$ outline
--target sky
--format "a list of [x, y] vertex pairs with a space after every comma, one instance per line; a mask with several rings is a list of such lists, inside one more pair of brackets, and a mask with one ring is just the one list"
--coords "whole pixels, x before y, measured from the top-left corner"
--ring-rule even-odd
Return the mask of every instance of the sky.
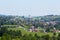
[[9, 15], [13, 15], [26, 16], [30, 15], [33, 16], [38, 16], [51, 15], [60, 15], [60, 0], [0, 0], [0, 14]]

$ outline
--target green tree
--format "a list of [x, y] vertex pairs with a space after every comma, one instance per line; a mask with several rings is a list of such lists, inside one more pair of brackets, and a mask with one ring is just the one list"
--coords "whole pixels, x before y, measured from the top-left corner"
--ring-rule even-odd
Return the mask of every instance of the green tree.
[[53, 40], [57, 40], [56, 35], [56, 33], [53, 33]]
[[6, 27], [1, 27], [0, 34], [1, 37], [3, 34], [3, 33], [7, 33], [7, 31], [8, 31]]
[[58, 38], [57, 36], [58, 40], [60, 40], [60, 33], [58, 33]]
[[18, 36], [14, 39], [16, 40], [20, 40], [18, 37]]
[[5, 33], [4, 33], [2, 37], [1, 36], [1, 40], [11, 40], [11, 36]]
[[42, 40], [49, 40], [49, 38], [50, 38], [48, 34], [43, 36], [44, 39]]
[[6, 40], [6, 38], [7, 37], [3, 36], [2, 35], [1, 40]]
[[36, 40], [39, 40], [39, 37], [36, 33], [34, 36]]

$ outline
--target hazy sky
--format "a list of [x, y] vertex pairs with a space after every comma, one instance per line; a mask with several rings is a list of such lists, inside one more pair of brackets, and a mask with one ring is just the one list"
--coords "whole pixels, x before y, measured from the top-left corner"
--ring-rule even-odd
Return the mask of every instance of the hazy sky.
[[15, 15], [26, 16], [30, 15], [33, 16], [40, 16], [52, 14], [57, 15], [55, 14], [60, 15], [60, 0], [0, 0], [0, 14], [11, 15]]

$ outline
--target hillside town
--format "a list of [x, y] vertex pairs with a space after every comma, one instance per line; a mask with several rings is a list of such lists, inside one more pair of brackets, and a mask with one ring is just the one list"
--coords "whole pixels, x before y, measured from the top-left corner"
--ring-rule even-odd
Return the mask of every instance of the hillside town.
[[[18, 16], [10, 16], [0, 15], [0, 24], [1, 26], [0, 27], [4, 27], [5, 26], [9, 28], [17, 28], [21, 26], [21, 27], [25, 28], [26, 25], [27, 27], [26, 28], [28, 29], [25, 29], [31, 32], [38, 32], [42, 31], [43, 32], [49, 32], [47, 31], [52, 32], [60, 32], [60, 28], [59, 30], [60, 26], [59, 23], [60, 25], [60, 15], [48, 15], [44, 16], [40, 17], [42, 16], [37, 17], [33, 17], [29, 16], [30, 17]], [[38, 27], [44, 29], [42, 30], [38, 29]], [[9, 25], [11, 26], [8, 26]], [[13, 25], [13, 26], [12, 27], [12, 25]]]

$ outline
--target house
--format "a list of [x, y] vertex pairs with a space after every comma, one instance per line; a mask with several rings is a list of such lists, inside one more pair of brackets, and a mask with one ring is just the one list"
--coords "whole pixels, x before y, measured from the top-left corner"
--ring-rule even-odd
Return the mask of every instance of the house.
[[39, 29], [38, 29], [33, 26], [32, 25], [30, 29], [28, 29], [28, 31], [33, 32], [39, 32]]

